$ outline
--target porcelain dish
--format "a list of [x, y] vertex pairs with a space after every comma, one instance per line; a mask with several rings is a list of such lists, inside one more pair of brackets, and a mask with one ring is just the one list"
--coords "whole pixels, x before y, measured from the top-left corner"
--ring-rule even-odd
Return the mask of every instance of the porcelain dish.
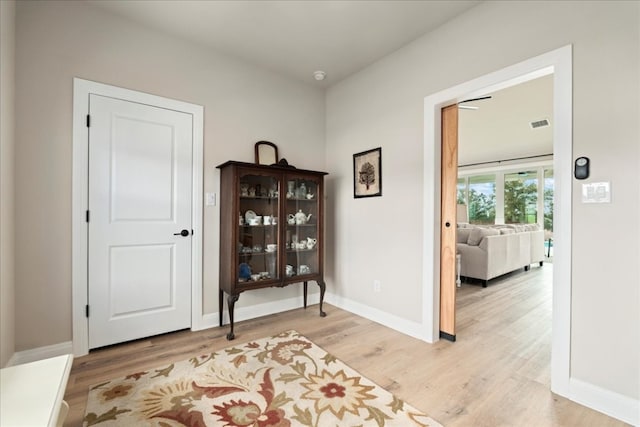
[[257, 216], [257, 214], [252, 210], [247, 210], [245, 214], [245, 220], [249, 223], [251, 219], [255, 219]]

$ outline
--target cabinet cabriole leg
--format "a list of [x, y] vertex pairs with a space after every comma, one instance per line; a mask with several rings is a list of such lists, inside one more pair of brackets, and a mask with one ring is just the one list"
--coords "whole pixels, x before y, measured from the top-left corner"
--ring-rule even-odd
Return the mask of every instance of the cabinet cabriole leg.
[[219, 289], [219, 326], [222, 327], [223, 325], [223, 299], [224, 293], [222, 289]]
[[228, 305], [229, 314], [230, 322], [230, 332], [226, 335], [227, 340], [232, 340], [235, 338], [234, 331], [234, 310], [235, 302], [239, 299], [239, 295], [228, 295], [227, 299]]
[[309, 282], [305, 281], [303, 283], [303, 299], [304, 307], [306, 310], [307, 306], [307, 302], [308, 288], [308, 283]]
[[320, 289], [320, 301], [319, 303], [320, 317], [326, 317], [326, 313], [323, 310], [323, 303], [326, 287], [325, 282], [322, 280], [318, 281], [317, 282], [317, 283]]

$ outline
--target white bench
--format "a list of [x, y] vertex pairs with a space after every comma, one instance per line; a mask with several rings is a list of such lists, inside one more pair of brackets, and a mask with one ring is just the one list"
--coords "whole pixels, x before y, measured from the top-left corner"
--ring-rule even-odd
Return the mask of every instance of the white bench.
[[61, 427], [68, 412], [68, 405], [63, 399], [73, 360], [73, 355], [66, 355], [4, 368], [0, 370], [0, 426], [18, 427], [23, 426]]

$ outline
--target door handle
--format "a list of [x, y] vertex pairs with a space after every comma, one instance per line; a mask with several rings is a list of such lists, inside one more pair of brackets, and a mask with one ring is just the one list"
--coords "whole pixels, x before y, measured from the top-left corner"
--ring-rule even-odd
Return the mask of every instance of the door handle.
[[180, 235], [184, 237], [186, 237], [191, 233], [188, 230], [184, 229], [180, 231], [182, 232], [176, 233], [174, 233], [174, 236], [176, 236]]

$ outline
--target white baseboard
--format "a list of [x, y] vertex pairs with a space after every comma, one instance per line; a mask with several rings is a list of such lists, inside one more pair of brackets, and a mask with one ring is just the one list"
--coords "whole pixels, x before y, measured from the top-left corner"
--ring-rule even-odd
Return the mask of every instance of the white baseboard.
[[[248, 307], [237, 307], [234, 314], [236, 322], [255, 318], [303, 307], [303, 297], [299, 296], [282, 300], [255, 305]], [[31, 349], [14, 353], [7, 363], [6, 367], [18, 365], [67, 354], [73, 354], [73, 346], [71, 341], [48, 346]], [[199, 325], [191, 330], [202, 330], [219, 326], [219, 314], [218, 312], [203, 315]], [[309, 293], [307, 301], [308, 306], [319, 304], [319, 293]], [[229, 322], [228, 313], [224, 311], [223, 318], [223, 324], [228, 326]]]
[[[325, 302], [405, 334], [421, 340], [426, 340], [424, 325], [406, 320], [382, 311], [327, 292], [325, 296]], [[294, 297], [289, 299], [259, 304], [248, 307], [236, 308], [234, 315], [237, 322], [273, 314], [302, 307], [303, 303], [303, 297]], [[204, 314], [197, 331], [219, 326], [219, 312]], [[319, 293], [310, 293], [308, 297], [308, 305], [314, 305], [319, 303]], [[228, 326], [229, 320], [226, 310], [223, 314], [223, 324]]]
[[[236, 322], [255, 318], [303, 307], [303, 297], [299, 296], [282, 300], [255, 305], [248, 307], [237, 307], [234, 314]], [[73, 346], [71, 341], [17, 352], [9, 359], [6, 367], [13, 366], [36, 361], [44, 359], [73, 353]], [[199, 325], [191, 330], [202, 330], [219, 326], [219, 312], [203, 315]], [[308, 306], [319, 304], [319, 293], [309, 293], [307, 302]], [[223, 318], [223, 324], [228, 326], [229, 322], [228, 313], [224, 311]]]
[[[234, 314], [234, 321], [237, 322], [295, 309], [303, 306], [303, 296], [254, 305], [247, 307], [236, 307]], [[219, 312], [204, 314], [197, 330], [201, 330], [219, 326]], [[318, 304], [319, 302], [319, 293], [309, 293], [307, 302], [308, 306]], [[229, 320], [228, 311], [223, 312], [223, 325], [229, 325]]]
[[14, 353], [7, 363], [7, 367], [12, 366], [19, 365], [45, 359], [73, 353], [73, 346], [71, 341], [61, 343], [22, 351]]
[[635, 426], [640, 426], [640, 401], [593, 385], [574, 378], [570, 378], [569, 383], [569, 399], [585, 406]]
[[325, 301], [337, 307], [355, 314], [395, 330], [406, 335], [419, 339], [423, 341], [427, 341], [426, 326], [420, 323], [407, 320], [377, 309], [331, 293], [326, 293]]

